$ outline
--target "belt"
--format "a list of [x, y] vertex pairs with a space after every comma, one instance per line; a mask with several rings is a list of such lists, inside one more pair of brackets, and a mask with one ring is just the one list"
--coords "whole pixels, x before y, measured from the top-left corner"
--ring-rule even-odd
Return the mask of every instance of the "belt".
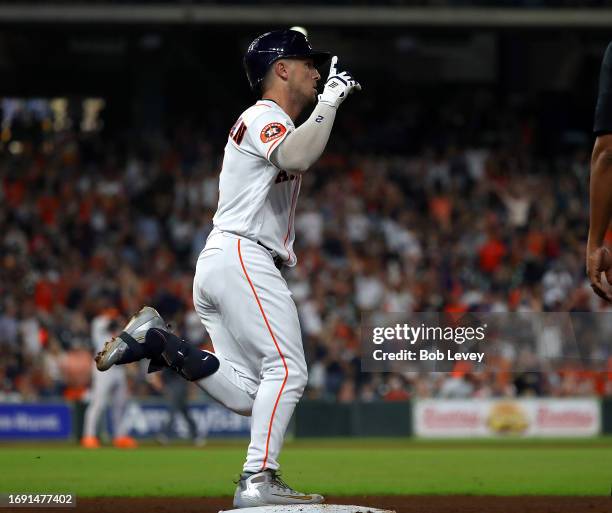
[[280, 271], [284, 263], [283, 259], [278, 255], [276, 254], [275, 256], [275, 251], [269, 248], [259, 241], [257, 241], [257, 244], [261, 246], [268, 251], [271, 255], [273, 259], [273, 262], [275, 266]]

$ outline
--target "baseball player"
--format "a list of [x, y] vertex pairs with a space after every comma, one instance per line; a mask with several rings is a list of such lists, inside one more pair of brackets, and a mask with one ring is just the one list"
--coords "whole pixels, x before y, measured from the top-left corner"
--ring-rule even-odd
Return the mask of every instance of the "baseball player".
[[[327, 143], [338, 108], [350, 93], [362, 88], [348, 72], [337, 71], [337, 57], [332, 57], [329, 76], [317, 102], [318, 66], [329, 60], [330, 53], [313, 51], [304, 34], [293, 30], [278, 30], [261, 35], [251, 43], [244, 58], [245, 70], [251, 87], [260, 99], [241, 114], [230, 130], [220, 176], [218, 208], [213, 220], [214, 227], [198, 259], [193, 287], [195, 309], [212, 339], [215, 354], [191, 346], [166, 330], [162, 319], [153, 308], [146, 307], [136, 314], [118, 337], [110, 341], [96, 358], [98, 370], [144, 358], [151, 358], [150, 371], [167, 365], [189, 380], [194, 381], [216, 400], [235, 412], [252, 417], [251, 438], [243, 471], [234, 496], [234, 506], [238, 508], [268, 505], [315, 504], [324, 500], [321, 495], [300, 493], [280, 480], [278, 458], [290, 418], [307, 382], [307, 372], [296, 307], [280, 269], [297, 263], [293, 249], [295, 209], [303, 173], [320, 157]], [[301, 112], [316, 101], [312, 114], [298, 129], [293, 122]]]
[[150, 385], [158, 392], [162, 392], [169, 411], [169, 417], [157, 437], [158, 443], [167, 444], [176, 435], [175, 426], [176, 418], [180, 415], [184, 420], [187, 426], [191, 440], [195, 446], [200, 447], [206, 444], [206, 438], [200, 434], [195, 420], [189, 411], [188, 405], [189, 387], [189, 382], [181, 378], [181, 376], [169, 368], [163, 368], [162, 372], [148, 375]]
[[[85, 414], [84, 425], [84, 431], [81, 443], [83, 447], [93, 449], [100, 447], [100, 442], [97, 436], [97, 429], [101, 418], [107, 407], [111, 407], [111, 416], [114, 434], [113, 445], [120, 448], [133, 448], [137, 446], [137, 442], [127, 435], [123, 419], [128, 397], [125, 368], [116, 367], [103, 374], [93, 371], [90, 393], [90, 401]], [[112, 332], [120, 326], [115, 324], [118, 314], [116, 309], [106, 309], [93, 319], [91, 327], [92, 342], [96, 351], [100, 351], [111, 336]]]
[[604, 285], [601, 273], [605, 274], [608, 284], [612, 284], [612, 256], [604, 243], [604, 238], [612, 216], [612, 43], [610, 43], [604, 55], [600, 75], [599, 90], [595, 114], [594, 132], [597, 136], [592, 153], [590, 183], [590, 222], [587, 246], [586, 265], [587, 274], [593, 289], [599, 296], [608, 301], [612, 301], [612, 293], [609, 286]]

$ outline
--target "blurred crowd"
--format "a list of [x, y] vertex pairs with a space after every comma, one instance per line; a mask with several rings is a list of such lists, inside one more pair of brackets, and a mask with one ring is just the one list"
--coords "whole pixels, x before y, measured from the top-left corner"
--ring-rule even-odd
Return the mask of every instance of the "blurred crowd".
[[[588, 221], [589, 140], [565, 144], [563, 153], [542, 154], [542, 138], [531, 120], [509, 110], [491, 115], [487, 104], [448, 108], [444, 131], [421, 131], [418, 139], [409, 135], [426, 113], [405, 112], [406, 119], [373, 130], [348, 112], [322, 159], [304, 175], [295, 223], [298, 266], [284, 271], [299, 311], [310, 372], [306, 397], [341, 401], [404, 400], [417, 397], [448, 397], [612, 395], [612, 353], [596, 343], [590, 348], [600, 367], [577, 363], [550, 367], [534, 353], [509, 355], [504, 372], [475, 372], [466, 366], [449, 373], [361, 373], [360, 368], [360, 323], [363, 315], [373, 312], [611, 312], [586, 286], [583, 258]], [[196, 344], [211, 344], [191, 305], [194, 263], [211, 229], [217, 198], [223, 136], [200, 127], [180, 125], [170, 134], [139, 139], [67, 130], [53, 132], [42, 120], [17, 116], [0, 152], [0, 399], [15, 400], [59, 396], [77, 399], [85, 395], [92, 371], [90, 321], [109, 307], [117, 307], [125, 319], [145, 304], [154, 305], [183, 337]], [[136, 395], [153, 393], [139, 370], [133, 370], [131, 384]]]

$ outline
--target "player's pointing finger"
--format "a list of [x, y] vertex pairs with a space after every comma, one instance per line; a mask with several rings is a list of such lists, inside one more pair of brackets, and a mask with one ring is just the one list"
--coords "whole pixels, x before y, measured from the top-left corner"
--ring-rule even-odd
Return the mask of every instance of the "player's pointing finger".
[[329, 75], [330, 77], [337, 74], [337, 64], [338, 58], [337, 56], [333, 56], [331, 60], [330, 69]]

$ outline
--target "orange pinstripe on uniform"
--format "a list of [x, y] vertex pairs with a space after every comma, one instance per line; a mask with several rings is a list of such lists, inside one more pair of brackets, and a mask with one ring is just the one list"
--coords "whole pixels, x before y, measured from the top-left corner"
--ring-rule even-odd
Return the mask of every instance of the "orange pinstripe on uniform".
[[278, 404], [288, 378], [288, 368], [284, 357], [275, 337], [257, 293], [244, 264], [241, 252], [241, 241], [239, 238], [237, 248], [240, 262], [245, 276], [250, 286], [258, 305], [264, 321], [282, 361], [285, 371], [285, 376], [278, 395], [277, 396], [270, 420], [267, 434], [265, 454], [261, 471], [265, 470], [268, 456], [269, 444], [274, 418]]

